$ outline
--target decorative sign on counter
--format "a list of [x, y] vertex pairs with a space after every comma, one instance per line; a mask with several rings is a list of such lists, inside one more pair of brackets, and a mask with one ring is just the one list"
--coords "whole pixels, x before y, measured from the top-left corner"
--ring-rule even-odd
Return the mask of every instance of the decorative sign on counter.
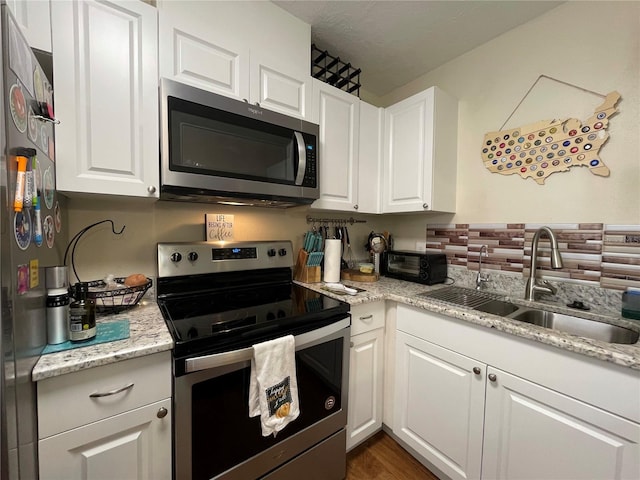
[[539, 184], [543, 184], [550, 175], [557, 172], [565, 171], [574, 166], [587, 166], [593, 174], [607, 177], [610, 172], [600, 158], [600, 150], [609, 137], [607, 130], [609, 118], [618, 112], [616, 105], [620, 99], [620, 94], [614, 91], [606, 95], [604, 102], [596, 108], [594, 114], [583, 122], [575, 118], [542, 121], [529, 125], [487, 133], [484, 138], [482, 149], [482, 159], [488, 171], [505, 175], [519, 174], [523, 178], [532, 178]]
[[233, 241], [234, 239], [233, 229], [234, 225], [234, 215], [222, 214], [205, 214], [206, 236], [206, 241]]

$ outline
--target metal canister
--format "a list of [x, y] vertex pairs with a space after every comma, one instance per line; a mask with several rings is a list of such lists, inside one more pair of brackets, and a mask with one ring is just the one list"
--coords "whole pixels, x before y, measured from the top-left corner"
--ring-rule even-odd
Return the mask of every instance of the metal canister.
[[69, 309], [70, 298], [68, 292], [68, 275], [66, 266], [45, 267], [45, 285], [47, 289], [46, 306], [47, 328], [47, 343], [52, 345], [63, 343], [69, 339], [68, 329]]

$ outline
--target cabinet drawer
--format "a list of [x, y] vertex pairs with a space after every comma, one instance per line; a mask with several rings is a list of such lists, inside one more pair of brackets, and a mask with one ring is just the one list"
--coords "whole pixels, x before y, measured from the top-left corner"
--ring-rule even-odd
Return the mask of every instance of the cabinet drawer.
[[[39, 438], [42, 439], [61, 432], [97, 421], [171, 396], [171, 352], [160, 353], [84, 370], [43, 380], [37, 384]], [[91, 394], [108, 394], [100, 397]]]
[[383, 328], [385, 325], [385, 310], [384, 301], [351, 306], [351, 314], [352, 318], [351, 333], [352, 336], [379, 328]]

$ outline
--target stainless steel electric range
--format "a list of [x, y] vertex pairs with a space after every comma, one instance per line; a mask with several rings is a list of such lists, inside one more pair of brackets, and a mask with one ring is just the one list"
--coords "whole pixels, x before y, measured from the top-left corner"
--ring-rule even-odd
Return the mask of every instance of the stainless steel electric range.
[[[297, 478], [331, 480], [344, 479], [346, 467], [346, 423], [350, 321], [349, 305], [295, 284], [292, 280], [293, 255], [291, 241], [230, 242], [158, 243], [158, 273], [157, 288], [158, 304], [174, 339], [174, 479], [288, 479]], [[296, 341], [296, 368], [301, 415], [275, 436], [262, 437], [259, 417], [249, 418], [248, 399], [252, 344], [292, 334]]]

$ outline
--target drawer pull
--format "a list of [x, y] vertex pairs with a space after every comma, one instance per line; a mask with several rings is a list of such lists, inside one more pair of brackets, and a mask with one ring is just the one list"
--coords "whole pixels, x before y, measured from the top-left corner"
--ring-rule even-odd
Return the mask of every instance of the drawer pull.
[[158, 410], [157, 415], [158, 418], [163, 418], [168, 414], [168, 410], [164, 407], [162, 407]]
[[130, 383], [118, 389], [117, 389], [102, 393], [93, 393], [88, 396], [91, 398], [97, 398], [109, 396], [117, 394], [130, 389], [134, 387], [134, 383]]
[[363, 321], [369, 320], [373, 318], [373, 315], [371, 314], [366, 316], [360, 317], [358, 318]]

